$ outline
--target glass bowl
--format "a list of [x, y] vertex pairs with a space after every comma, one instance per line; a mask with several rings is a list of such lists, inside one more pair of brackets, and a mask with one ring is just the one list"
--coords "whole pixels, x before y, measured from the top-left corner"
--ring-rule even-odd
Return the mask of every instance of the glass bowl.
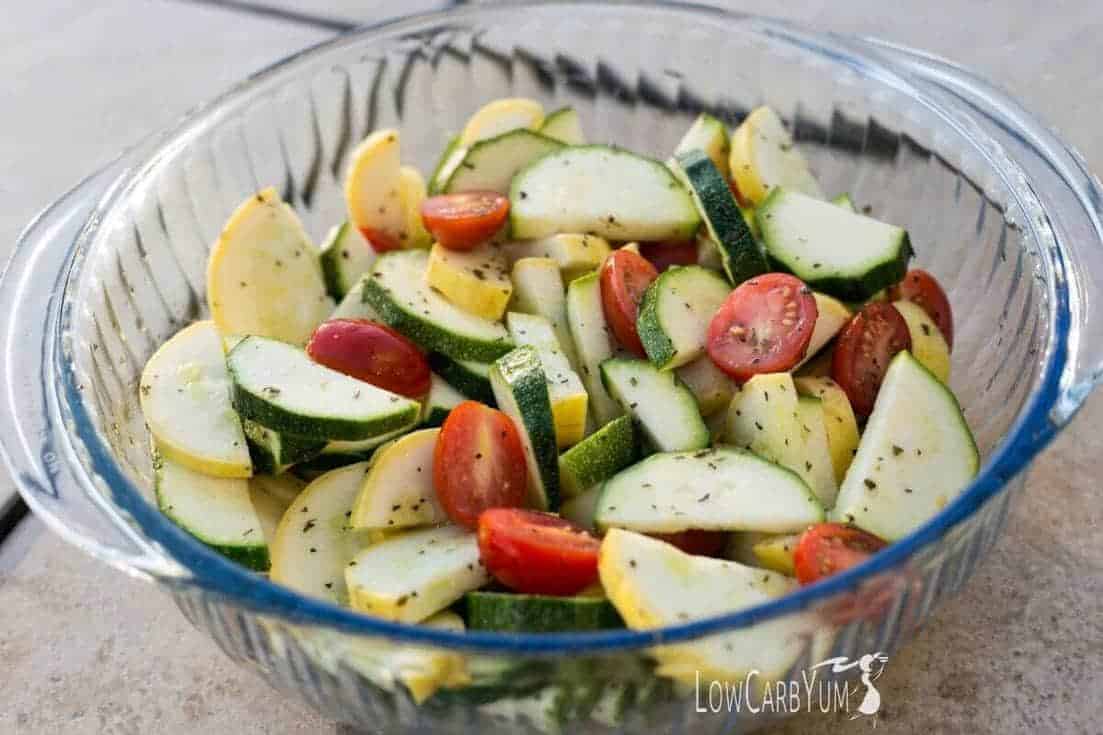
[[[727, 732], [768, 721], [771, 712], [703, 707], [693, 682], [658, 675], [648, 654], [657, 645], [723, 644], [750, 630], [783, 625], [792, 635], [791, 676], [828, 657], [893, 652], [968, 580], [1001, 531], [1026, 466], [1069, 420], [1097, 379], [1103, 354], [1100, 186], [1075, 152], [1005, 94], [959, 67], [903, 48], [700, 7], [617, 3], [542, 3], [455, 9], [360, 30], [290, 58], [243, 82], [78, 185], [27, 227], [0, 284], [3, 457], [28, 503], [55, 532], [122, 571], [157, 583], [233, 658], [335, 719], [372, 729], [411, 728], [438, 731]], [[374, 127], [401, 127], [404, 159], [428, 172], [449, 134], [488, 99], [518, 95], [579, 109], [589, 137], [665, 157], [698, 111], [707, 110], [733, 125], [758, 103], [780, 110], [828, 192], [846, 192], [880, 218], [908, 227], [921, 264], [947, 285], [957, 318], [953, 383], [984, 455], [977, 479], [937, 516], [905, 539], [848, 572], [758, 607], [655, 631], [546, 635], [461, 634], [384, 622], [296, 594], [223, 559], [168, 522], [150, 502], [151, 470], [137, 395], [137, 377], [154, 348], [189, 321], [205, 315], [205, 257], [223, 222], [238, 202], [264, 185], [276, 184], [316, 238], [345, 215], [340, 183], [350, 149]], [[441, 666], [464, 672], [468, 686], [433, 690]]]

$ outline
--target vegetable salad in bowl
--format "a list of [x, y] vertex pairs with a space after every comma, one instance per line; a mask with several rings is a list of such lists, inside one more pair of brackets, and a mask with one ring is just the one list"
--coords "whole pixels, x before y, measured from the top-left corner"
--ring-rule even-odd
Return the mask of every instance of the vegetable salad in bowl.
[[[757, 605], [851, 567], [927, 522], [972, 480], [980, 465], [976, 442], [948, 385], [954, 324], [949, 299], [932, 274], [908, 267], [915, 248], [906, 230], [855, 206], [845, 192], [824, 192], [775, 111], [758, 107], [732, 133], [710, 114], [700, 114], [666, 162], [586, 139], [581, 115], [569, 107], [548, 113], [534, 100], [513, 97], [488, 103], [449, 141], [429, 178], [402, 161], [401, 130], [373, 131], [354, 151], [345, 181], [347, 216], [317, 248], [273, 187], [240, 203], [209, 254], [206, 287], [211, 319], [186, 326], [155, 352], [140, 380], [141, 407], [152, 437], [157, 503], [163, 513], [203, 543], [282, 585], [390, 621], [459, 630], [540, 633], [659, 628]], [[739, 679], [750, 664], [718, 639], [697, 644], [690, 659], [677, 646], [652, 650], [659, 674], [678, 680], [692, 667], [716, 678]], [[462, 661], [448, 660], [433, 675], [405, 682], [418, 701], [466, 684]], [[772, 650], [766, 675], [779, 676], [794, 663], [777, 630], [756, 628], [744, 648]]]

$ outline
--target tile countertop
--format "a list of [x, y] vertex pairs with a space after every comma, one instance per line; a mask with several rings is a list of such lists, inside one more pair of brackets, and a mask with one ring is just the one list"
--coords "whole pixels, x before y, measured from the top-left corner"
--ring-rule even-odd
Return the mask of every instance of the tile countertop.
[[[1026, 490], [1013, 510], [1007, 533], [963, 594], [940, 609], [936, 620], [890, 662], [880, 686], [885, 699], [878, 724], [892, 732], [1097, 732], [1103, 716], [1103, 525], [1103, 505], [1096, 496], [1101, 439], [1087, 428], [1103, 420], [1103, 398], [1097, 396], [1033, 469]], [[321, 40], [343, 23], [378, 19], [386, 3], [360, 0], [272, 0], [268, 9], [322, 16], [335, 22], [315, 25], [196, 3], [107, 0], [46, 0], [11, 5], [0, 28], [0, 66], [6, 73], [0, 180], [0, 258], [4, 258], [20, 227], [48, 201], [116, 152], [247, 73], [302, 47]], [[237, 668], [185, 622], [165, 596], [94, 562], [28, 519], [0, 550], [0, 733], [264, 733], [331, 732], [341, 729], [296, 702], [277, 696], [252, 675]], [[1103, 4], [1056, 1], [1040, 13], [1030, 0], [964, 3], [936, 0], [906, 12], [890, 2], [738, 2], [739, 9], [794, 18], [830, 30], [874, 35], [948, 56], [994, 79], [1048, 117], [1099, 171], [1103, 162], [1096, 112], [1103, 97], [1103, 77], [1098, 72], [1098, 39], [1103, 28]], [[805, 715], [780, 728], [785, 733], [861, 732], [869, 723]], [[0, 479], [0, 505], [12, 490], [5, 476]]]

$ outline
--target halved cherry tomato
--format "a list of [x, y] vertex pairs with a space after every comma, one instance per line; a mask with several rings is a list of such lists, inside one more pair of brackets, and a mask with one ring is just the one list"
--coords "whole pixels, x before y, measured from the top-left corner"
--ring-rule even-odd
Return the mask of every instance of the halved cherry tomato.
[[844, 524], [834, 523], [819, 523], [808, 528], [801, 536], [794, 551], [794, 566], [797, 579], [803, 585], [811, 584], [860, 563], [887, 545], [883, 540], [862, 530]]
[[647, 357], [638, 334], [636, 324], [640, 302], [647, 287], [659, 276], [654, 266], [642, 257], [630, 251], [621, 249], [612, 253], [603, 264], [600, 277], [600, 284], [604, 315], [614, 335], [621, 346], [641, 357]]
[[555, 515], [529, 510], [499, 508], [485, 511], [478, 519], [478, 541], [482, 563], [494, 578], [507, 587], [520, 593], [569, 596], [597, 582], [600, 541], [580, 527]]
[[422, 220], [426, 228], [440, 245], [453, 250], [469, 250], [490, 239], [505, 223], [509, 210], [509, 199], [494, 191], [473, 191], [460, 193], [439, 195], [425, 199], [421, 205]]
[[512, 420], [502, 412], [475, 401], [464, 401], [450, 411], [443, 424], [434, 451], [433, 482], [441, 507], [452, 521], [472, 529], [477, 527], [480, 514], [491, 508], [523, 506], [527, 491], [527, 468], [521, 438]]
[[697, 244], [693, 241], [665, 241], [663, 242], [645, 242], [639, 244], [640, 252], [643, 257], [651, 263], [658, 272], [662, 272], [673, 266], [691, 265], [697, 263]]
[[375, 252], [380, 254], [391, 251], [401, 249], [402, 245], [398, 239], [383, 231], [367, 227], [362, 227], [358, 230]]
[[744, 209], [750, 206], [750, 203], [745, 198], [739, 190], [736, 182], [734, 178], [728, 182], [730, 189], [738, 205]]
[[416, 345], [403, 335], [384, 325], [365, 319], [335, 319], [324, 322], [316, 328], [306, 348], [307, 353], [316, 362], [342, 373], [392, 392], [412, 398], [418, 398], [428, 393], [430, 386], [430, 368], [426, 358]]
[[911, 339], [905, 320], [889, 302], [870, 302], [851, 318], [836, 340], [832, 363], [832, 377], [845, 392], [855, 413], [861, 417], [866, 417], [871, 413], [882, 381], [892, 358], [899, 352], [911, 348]]
[[933, 275], [923, 269], [913, 269], [908, 271], [902, 281], [888, 290], [888, 301], [906, 300], [917, 304], [930, 316], [945, 338], [948, 345], [952, 348], [953, 336], [953, 320], [951, 307], [947, 295]]
[[738, 381], [745, 381], [756, 374], [789, 371], [805, 356], [819, 312], [810, 289], [796, 277], [782, 273], [769, 273], [743, 282], [731, 293], [714, 316], [709, 326], [707, 346], [708, 353], [715, 364]]
[[718, 556], [723, 552], [727, 544], [728, 534], [724, 532], [699, 530], [689, 530], [675, 533], [653, 533], [647, 535], [671, 544], [687, 554], [713, 557]]

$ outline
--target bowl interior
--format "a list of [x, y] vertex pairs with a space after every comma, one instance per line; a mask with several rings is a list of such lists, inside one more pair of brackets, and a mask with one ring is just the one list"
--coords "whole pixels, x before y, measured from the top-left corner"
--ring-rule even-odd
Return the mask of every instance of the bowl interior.
[[1040, 358], [1050, 336], [1046, 285], [1031, 239], [1006, 214], [1017, 209], [1005, 178], [976, 143], [877, 67], [865, 65], [803, 35], [747, 19], [667, 8], [590, 7], [497, 9], [493, 15], [457, 13], [444, 22], [400, 23], [382, 32], [364, 31], [253, 80], [179, 129], [113, 198], [85, 245], [87, 254], [70, 281], [66, 297], [74, 308], [70, 344], [83, 399], [123, 471], [141, 488], [152, 488], [146, 434], [136, 392], [142, 367], [155, 348], [183, 325], [206, 315], [205, 272], [207, 253], [227, 217], [242, 200], [264, 186], [275, 185], [298, 212], [316, 243], [345, 216], [341, 185], [350, 150], [370, 131], [384, 126], [401, 129], [403, 160], [428, 175], [445, 143], [472, 112], [493, 97], [534, 96], [549, 110], [569, 104], [579, 111], [589, 140], [616, 144], [665, 159], [699, 110], [709, 110], [734, 127], [754, 106], [768, 102], [785, 117], [828, 194], [847, 193], [874, 216], [909, 228], [919, 265], [932, 271], [948, 289], [956, 319], [952, 382], [985, 458], [1000, 444], [1039, 379]]

